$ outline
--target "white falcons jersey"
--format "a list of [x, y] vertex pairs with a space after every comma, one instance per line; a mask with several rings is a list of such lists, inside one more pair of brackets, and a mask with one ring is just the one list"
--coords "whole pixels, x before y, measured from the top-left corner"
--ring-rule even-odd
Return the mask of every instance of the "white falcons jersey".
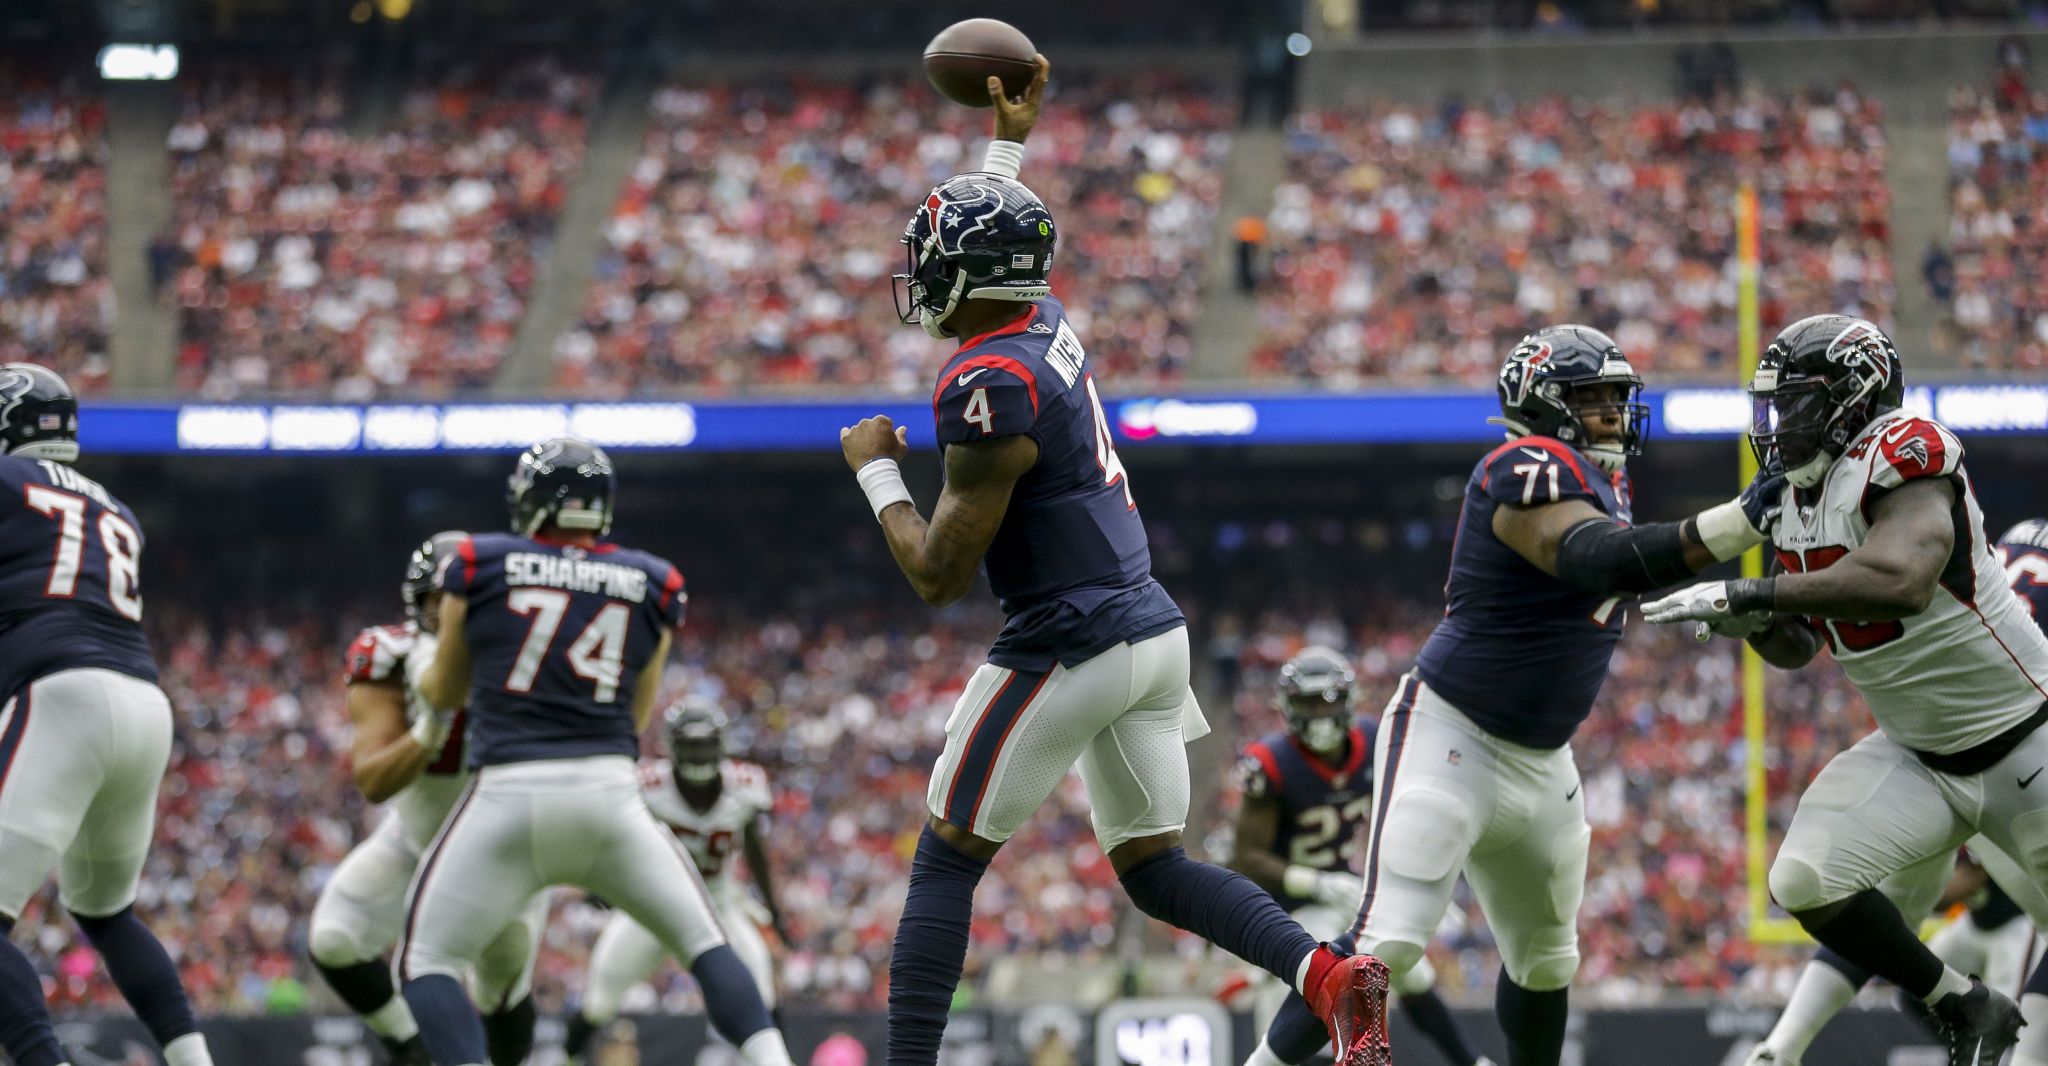
[[698, 809], [685, 801], [675, 779], [674, 766], [667, 760], [650, 760], [642, 763], [641, 778], [646, 800], [653, 814], [672, 828], [704, 877], [722, 895], [738, 888], [734, 872], [748, 827], [772, 809], [773, 801], [764, 769], [753, 763], [725, 758], [720, 765], [722, 785], [718, 798], [708, 809]]
[[[441, 827], [466, 784], [464, 716], [458, 712], [441, 754], [410, 784], [387, 801], [399, 821], [404, 841], [417, 853], [423, 852]], [[396, 625], [364, 629], [349, 648], [346, 679], [349, 683], [400, 680], [407, 696], [407, 725], [432, 709], [418, 693], [418, 680], [433, 658], [435, 637], [420, 631], [413, 622]]]
[[1865, 428], [1830, 468], [1817, 494], [1793, 494], [1773, 533], [1778, 560], [1787, 571], [1822, 570], [1865, 543], [1869, 530], [1868, 506], [1885, 491], [1919, 478], [1950, 478], [1958, 497], [1953, 510], [1954, 545], [1929, 608], [1900, 621], [1864, 623], [1816, 619], [1835, 658], [1865, 697], [1880, 728], [1896, 742], [1917, 750], [1948, 755], [1983, 743], [2026, 719], [2048, 701], [2048, 642], [2012, 590], [1985, 534], [1982, 515], [1964, 471], [1961, 441], [1934, 421], [1894, 410]]

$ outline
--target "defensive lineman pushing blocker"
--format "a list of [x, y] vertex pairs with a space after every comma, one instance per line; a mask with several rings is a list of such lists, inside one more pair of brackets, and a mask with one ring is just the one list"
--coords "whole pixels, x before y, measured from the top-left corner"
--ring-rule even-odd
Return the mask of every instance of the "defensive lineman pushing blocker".
[[[1306, 929], [1337, 931], [1346, 927], [1364, 886], [1355, 869], [1362, 856], [1365, 823], [1374, 793], [1370, 754], [1378, 722], [1354, 716], [1356, 677], [1347, 660], [1331, 649], [1311, 646], [1298, 652], [1279, 671], [1277, 702], [1287, 728], [1249, 744], [1237, 768], [1242, 796], [1230, 865], [1279, 899]], [[1454, 1066], [1492, 1066], [1472, 1051], [1434, 987], [1435, 974], [1425, 958], [1392, 985], [1405, 1014]], [[1245, 1066], [1277, 1066], [1306, 1062], [1325, 1042], [1317, 1019], [1298, 1005], [1275, 1016], [1285, 988], [1263, 985], [1256, 1020], [1272, 1023]]]
[[703, 989], [711, 1022], [755, 1066], [788, 1066], [789, 1056], [747, 971], [724, 939], [707, 891], [690, 860], [646, 808], [637, 773], [638, 738], [651, 713], [673, 630], [681, 621], [684, 599], [682, 574], [667, 561], [602, 539], [611, 525], [616, 481], [607, 455], [582, 441], [554, 438], [523, 452], [508, 485], [513, 532], [467, 536], [440, 568], [439, 645], [418, 686], [433, 707], [466, 706], [474, 778], [422, 860], [410, 890], [398, 961], [402, 990], [437, 1066], [480, 1066], [486, 1059], [486, 1034], [458, 979], [538, 891], [566, 883], [603, 896], [647, 927], [693, 972]]
[[[365, 1020], [399, 1066], [428, 1062], [414, 1019], [395, 987], [387, 954], [399, 938], [406, 893], [422, 855], [467, 784], [465, 715], [432, 707], [418, 692], [417, 682], [434, 656], [440, 594], [433, 586], [439, 562], [454, 553], [466, 534], [444, 531], [412, 552], [400, 589], [407, 619], [400, 624], [364, 629], [350, 647], [346, 666], [347, 702], [353, 728], [352, 765], [355, 781], [370, 803], [390, 803], [390, 811], [374, 833], [349, 853], [322, 889], [309, 922], [309, 950], [315, 964], [337, 995]], [[472, 999], [484, 1006], [491, 1061], [497, 1066], [519, 1066], [531, 1053], [536, 1017], [530, 994], [532, 973], [547, 915], [547, 896], [542, 892], [487, 947], [470, 976]]]
[[[968, 944], [973, 892], [994, 854], [1078, 762], [1099, 843], [1139, 910], [1200, 935], [1275, 974], [1304, 993], [1330, 1028], [1342, 1066], [1377, 1066], [1391, 1061], [1385, 1034], [1385, 969], [1375, 958], [1342, 955], [1319, 943], [1251, 882], [1224, 869], [1192, 861], [1179, 846], [1191, 792], [1184, 744], [1208, 730], [1189, 687], [1189, 644], [1181, 611], [1152, 577], [1144, 528], [1112, 440], [1083, 345], [1047, 282], [1056, 243], [1054, 219], [1037, 197], [1014, 178], [1022, 144], [997, 140], [989, 171], [954, 176], [929, 192], [906, 227], [908, 308], [903, 319], [961, 344], [941, 369], [933, 406], [947, 479], [929, 524], [913, 505], [895, 460], [907, 452], [906, 438], [884, 415], [841, 430], [844, 456], [867, 494], [895, 559], [921, 598], [940, 606], [965, 596], [981, 563], [1008, 619], [985, 664], [971, 677], [946, 727], [946, 741], [928, 791], [929, 823], [919, 839], [890, 966], [888, 1064], [933, 1066]], [[1027, 103], [1034, 114], [1045, 76], [1043, 59]], [[1007, 104], [992, 77], [1001, 133]]]
[[58, 878], [61, 902], [101, 957], [118, 989], [159, 1043], [170, 1066], [211, 1066], [210, 1054], [172, 960], [132, 909], [155, 823], [157, 789], [169, 760], [173, 717], [143, 631], [139, 565], [144, 540], [134, 514], [96, 482], [70, 468], [78, 455], [76, 399], [61, 377], [35, 364], [0, 365], [0, 1045], [14, 1066], [63, 1066], [68, 1060], [54, 1033], [36, 969], [6, 937], [53, 870]]
[[[1771, 894], [1823, 945], [1928, 1003], [1943, 1026], [1951, 1063], [1993, 1065], [2016, 1040], [2022, 1014], [2009, 999], [1942, 963], [1915, 935], [1879, 884], [1910, 870], [1926, 870], [1976, 832], [2023, 865], [2028, 880], [2048, 885], [2048, 788], [2031, 788], [2048, 754], [2048, 643], [2010, 587], [1990, 548], [1957, 439], [1938, 423], [1902, 411], [1903, 369], [1891, 340], [1868, 321], [1822, 314], [1790, 324], [1765, 351], [1751, 385], [1755, 412], [1750, 438], [1764, 468], [1784, 471], [1793, 487], [1773, 533], [1780, 573], [1770, 577], [1701, 583], [1644, 607], [1655, 622], [1702, 621], [1715, 632], [1745, 638], [1769, 662], [1788, 669], [1806, 665], [1824, 642], [1867, 700], [1880, 729], [1831, 761], [1803, 795], [1770, 873]], [[2028, 982], [2030, 1034], [2020, 1062], [2048, 1063], [2048, 987]]]
[[[643, 764], [640, 779], [651, 811], [673, 829], [710, 885], [728, 941], [753, 976], [765, 1004], [773, 1011], [776, 1003], [772, 958], [759, 926], [764, 916], [786, 944], [763, 837], [773, 802], [765, 772], [756, 764], [726, 757], [724, 746], [725, 715], [715, 700], [693, 696], [670, 707], [663, 717], [670, 758]], [[666, 954], [657, 938], [629, 916], [615, 911], [594, 946], [580, 1008], [570, 1020], [563, 1048], [572, 1062], [581, 1062], [595, 1033], [618, 1016], [627, 989], [650, 976]], [[743, 856], [761, 901], [757, 903], [735, 875], [734, 850]]]
[[1760, 481], [1738, 497], [1680, 522], [1634, 525], [1625, 462], [1640, 449], [1646, 409], [1637, 401], [1642, 382], [1610, 337], [1587, 326], [1548, 327], [1525, 338], [1506, 358], [1497, 381], [1501, 416], [1510, 438], [1479, 461], [1469, 480], [1446, 588], [1447, 609], [1380, 721], [1375, 766], [1377, 792], [1367, 848], [1364, 897], [1354, 929], [1359, 947], [1387, 960], [1397, 979], [1420, 961], [1463, 872], [1488, 919], [1503, 961], [1496, 1002], [1513, 1066], [1558, 1066], [1567, 1023], [1567, 989], [1579, 962], [1575, 920], [1584, 885], [1590, 836], [1569, 739], [1590, 712], [1624, 622], [1623, 600], [1678, 580], [1762, 542], [1776, 482]]

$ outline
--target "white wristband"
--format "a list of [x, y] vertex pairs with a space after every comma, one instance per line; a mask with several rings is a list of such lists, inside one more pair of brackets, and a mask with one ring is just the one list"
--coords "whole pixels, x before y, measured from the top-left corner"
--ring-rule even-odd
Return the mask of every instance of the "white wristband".
[[907, 503], [913, 502], [897, 463], [893, 459], [877, 458], [863, 465], [857, 472], [857, 480], [868, 499], [877, 520], [886, 508], [900, 502]]
[[408, 733], [422, 749], [437, 756], [445, 744], [451, 727], [450, 717], [423, 706], [412, 723]]
[[1014, 179], [1019, 177], [1025, 145], [1021, 142], [998, 139], [990, 142], [986, 149], [982, 171]]
[[1739, 556], [1750, 548], [1762, 544], [1767, 537], [1752, 526], [1739, 501], [1730, 500], [1699, 513], [1695, 519], [1695, 528], [1701, 542], [1710, 552], [1716, 560], [1724, 562]]
[[1319, 871], [1300, 865], [1289, 865], [1284, 871], [1282, 886], [1286, 894], [1293, 897], [1314, 897], [1319, 887], [1320, 877]]

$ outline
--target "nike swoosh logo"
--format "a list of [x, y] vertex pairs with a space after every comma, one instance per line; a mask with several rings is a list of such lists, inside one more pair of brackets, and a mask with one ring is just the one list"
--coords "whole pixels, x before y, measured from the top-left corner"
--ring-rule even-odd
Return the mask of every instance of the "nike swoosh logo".
[[974, 378], [986, 372], [990, 368], [982, 367], [960, 374], [956, 380], [956, 385], [963, 386], [967, 384]]
[[1522, 447], [1518, 449], [1525, 454], [1539, 461], [1547, 462], [1551, 460], [1551, 455], [1545, 450], [1526, 447]]
[[1568, 802], [1574, 799], [1578, 795], [1581, 785], [1576, 785], [1567, 793], [1566, 798]]
[[2018, 781], [2018, 784], [2021, 789], [2027, 789], [2033, 781], [2040, 776], [2042, 772], [2042, 768], [2037, 768], [2034, 773]]

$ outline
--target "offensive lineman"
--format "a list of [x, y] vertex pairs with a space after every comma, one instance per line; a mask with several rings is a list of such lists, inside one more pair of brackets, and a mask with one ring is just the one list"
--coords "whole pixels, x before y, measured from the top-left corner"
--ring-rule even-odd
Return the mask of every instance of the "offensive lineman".
[[[663, 715], [670, 758], [642, 763], [641, 782], [650, 810], [675, 832], [710, 886], [727, 939], [752, 975], [765, 1005], [773, 1012], [776, 1000], [772, 960], [759, 926], [765, 916], [784, 944], [789, 943], [776, 902], [765, 844], [766, 824], [774, 803], [765, 772], [754, 763], [726, 757], [723, 734], [727, 719], [715, 700], [693, 696], [675, 704]], [[571, 1062], [580, 1062], [595, 1034], [619, 1015], [626, 990], [651, 975], [666, 953], [657, 939], [631, 917], [615, 911], [594, 945], [580, 1009], [570, 1020], [563, 1047]], [[758, 904], [735, 875], [734, 850], [742, 855], [761, 898]]]
[[[1762, 468], [1785, 472], [1792, 488], [1772, 535], [1781, 572], [1769, 577], [1700, 583], [1644, 607], [1652, 622], [1700, 621], [1723, 635], [1743, 637], [1770, 663], [1790, 670], [1807, 664], [1825, 643], [1866, 699], [1880, 729], [1830, 761], [1803, 795], [1768, 876], [1772, 896], [1827, 948], [1931, 1005], [1947, 1041], [1951, 1063], [1993, 1066], [2015, 1041], [2023, 1016], [2012, 1000], [1944, 964], [1920, 941], [1878, 884], [1890, 876], [1930, 867], [1976, 832], [2023, 865], [2028, 881], [2048, 885], [2048, 788], [2029, 790], [2048, 753], [2048, 642], [2004, 580], [1962, 463], [1962, 445], [1945, 427], [1902, 411], [1903, 373], [1895, 346], [1875, 325], [1844, 315], [1817, 315], [1786, 326], [1762, 357], [1751, 385], [1755, 414], [1750, 436]], [[2048, 997], [2028, 994], [2037, 1033], [2048, 1033]]]
[[55, 870], [62, 904], [97, 951], [119, 990], [159, 1043], [170, 1066], [211, 1066], [210, 1053], [172, 959], [132, 910], [155, 822], [157, 792], [172, 748], [173, 718], [144, 632], [138, 568], [144, 541], [134, 514], [97, 483], [69, 467], [79, 454], [77, 400], [60, 376], [36, 364], [0, 364], [0, 1045], [14, 1066], [65, 1066], [36, 970], [23, 952], [7, 939], [26, 905]]
[[[1934, 910], [1942, 912], [1951, 898], [1967, 900], [1970, 910], [1943, 927], [1927, 944], [1934, 954], [1957, 971], [1982, 976], [1987, 986], [2024, 996], [2030, 959], [2039, 957], [2037, 922], [2048, 923], [2048, 896], [2028, 882], [2023, 868], [1978, 836], [1965, 849], [1971, 861], [1958, 863], [1957, 872]], [[1766, 1038], [1751, 1051], [1745, 1066], [1800, 1066], [1802, 1056], [1828, 1021], [1845, 1007], [1872, 975], [1824, 947], [1803, 970], [1786, 1007]], [[2037, 627], [2048, 627], [2048, 521], [2033, 519], [2017, 524], [2000, 538], [1994, 549], [2004, 566], [2007, 583], [2031, 611]], [[2016, 1061], [2022, 1066], [2048, 1066], [2048, 1031], [2031, 1026], [2024, 1029]], [[1894, 897], [1903, 913], [1917, 913], [1916, 900]], [[2032, 972], [2041, 973], [2048, 957]], [[2048, 976], [2035, 983], [2048, 987]]]
[[1561, 324], [1526, 336], [1502, 364], [1497, 389], [1508, 439], [1476, 464], [1468, 483], [1446, 589], [1447, 609], [1382, 717], [1375, 756], [1377, 791], [1367, 847], [1364, 894], [1354, 930], [1359, 948], [1386, 959], [1397, 978], [1420, 961], [1463, 872], [1489, 922], [1503, 962], [1495, 1001], [1513, 1066], [1558, 1066], [1566, 1033], [1568, 987], [1579, 962], [1575, 918], [1584, 887], [1590, 837], [1569, 739], [1591, 710], [1623, 626], [1623, 601], [1739, 555], [1764, 539], [1776, 480], [1760, 479], [1738, 497], [1679, 522], [1633, 525], [1626, 459], [1639, 451], [1647, 412], [1637, 400], [1642, 382], [1611, 338], [1591, 327]]
[[1208, 731], [1188, 684], [1189, 644], [1181, 611], [1151, 575], [1147, 540], [1079, 338], [1047, 282], [1056, 243], [1052, 215], [1014, 175], [1047, 77], [1044, 57], [1024, 99], [1005, 100], [997, 78], [988, 79], [998, 128], [984, 171], [955, 176], [930, 191], [906, 227], [908, 309], [898, 313], [936, 338], [961, 342], [938, 376], [934, 410], [946, 481], [929, 524], [914, 506], [896, 461], [908, 452], [906, 434], [881, 414], [841, 430], [842, 448], [907, 579], [928, 604], [946, 605], [964, 597], [982, 563], [1008, 619], [988, 658], [967, 684], [946, 727], [946, 742], [928, 790], [929, 820], [916, 849], [890, 966], [888, 1049], [889, 1066], [933, 1066], [968, 947], [973, 893], [995, 853], [1076, 764], [1089, 793], [1097, 839], [1137, 908], [1250, 960], [1302, 991], [1328, 1026], [1342, 1066], [1380, 1066], [1390, 1061], [1385, 1028], [1386, 968], [1370, 956], [1345, 956], [1316, 941], [1254, 884], [1229, 870], [1191, 860], [1179, 844], [1191, 792], [1185, 744]]
[[433, 707], [467, 706], [471, 784], [422, 860], [410, 890], [398, 961], [402, 991], [437, 1066], [482, 1066], [487, 1036], [458, 979], [536, 893], [566, 883], [602, 896], [646, 926], [691, 969], [703, 990], [710, 1022], [754, 1066], [789, 1066], [789, 1056], [744, 965], [726, 943], [707, 891], [688, 857], [648, 811], [635, 761], [685, 599], [681, 573], [665, 560], [606, 541], [617, 483], [608, 456], [583, 441], [557, 437], [523, 452], [507, 485], [513, 532], [470, 535], [440, 564], [439, 644], [418, 688]]
[[[1378, 722], [1354, 715], [1355, 675], [1348, 662], [1332, 649], [1313, 646], [1300, 650], [1279, 671], [1277, 702], [1287, 727], [1250, 744], [1238, 766], [1242, 801], [1229, 865], [1283, 902], [1306, 929], [1341, 929], [1363, 892], [1363, 881], [1355, 872], [1374, 792], [1370, 756]], [[1434, 987], [1435, 973], [1425, 958], [1392, 985], [1404, 1011], [1454, 1066], [1492, 1066], [1488, 1060], [1472, 1051]], [[1324, 1043], [1320, 1025], [1305, 1011], [1289, 1011], [1290, 1023], [1279, 1023], [1273, 1015], [1280, 1001], [1262, 998], [1259, 1020], [1274, 1020], [1245, 1066], [1279, 1066], [1307, 1061]]]
[[[379, 827], [338, 865], [315, 903], [309, 930], [309, 953], [328, 984], [377, 1036], [398, 1066], [413, 1066], [429, 1061], [415, 1022], [393, 983], [388, 953], [399, 937], [406, 891], [421, 857], [468, 781], [463, 715], [430, 707], [417, 692], [418, 679], [434, 655], [440, 593], [432, 587], [439, 562], [453, 553], [466, 534], [444, 531], [412, 552], [400, 590], [407, 618], [402, 624], [365, 628], [350, 646], [346, 670], [348, 707], [353, 728], [352, 765], [357, 786], [371, 803], [390, 803], [391, 810]], [[494, 1066], [519, 1066], [530, 1054], [536, 1019], [530, 992], [532, 974], [547, 916], [547, 895], [542, 893], [486, 948], [471, 976], [473, 996], [489, 1008], [485, 1021]]]

